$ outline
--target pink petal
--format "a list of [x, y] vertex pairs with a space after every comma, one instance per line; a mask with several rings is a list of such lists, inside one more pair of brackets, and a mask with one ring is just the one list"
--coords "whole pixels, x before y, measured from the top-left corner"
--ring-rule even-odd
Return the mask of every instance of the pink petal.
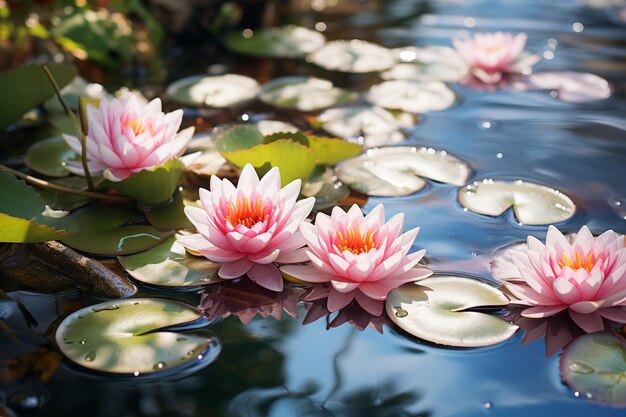
[[584, 314], [578, 313], [572, 310], [569, 310], [569, 314], [573, 321], [581, 328], [588, 333], [592, 333], [604, 330], [604, 324], [602, 318], [598, 312], [588, 314]]
[[259, 285], [270, 290], [279, 292], [283, 290], [283, 278], [278, 268], [272, 264], [253, 264], [251, 268], [247, 272], [248, 277]]
[[320, 283], [329, 282], [337, 278], [336, 276], [325, 273], [319, 270], [312, 266], [308, 265], [288, 265], [280, 267], [280, 270], [287, 274], [292, 276], [303, 281], [311, 283]]
[[340, 281], [332, 280], [331, 283], [332, 287], [337, 291], [341, 293], [348, 293], [352, 292], [359, 287], [359, 283], [349, 283]]
[[240, 258], [242, 259], [232, 262], [227, 262], [223, 263], [218, 273], [219, 277], [225, 279], [232, 279], [240, 277], [247, 273], [251, 268], [253, 264], [249, 259], [245, 258]]
[[347, 306], [354, 298], [358, 290], [353, 291], [348, 293], [343, 293], [336, 291], [334, 289], [330, 291], [327, 302], [327, 308], [331, 313], [339, 310]]
[[380, 316], [383, 312], [384, 306], [383, 302], [378, 300], [374, 300], [370, 298], [358, 290], [355, 297], [359, 305], [366, 311], [374, 316]]
[[566, 305], [554, 305], [552, 306], [537, 306], [528, 308], [523, 310], [522, 316], [532, 318], [542, 318], [551, 316], [560, 312], [568, 308]]

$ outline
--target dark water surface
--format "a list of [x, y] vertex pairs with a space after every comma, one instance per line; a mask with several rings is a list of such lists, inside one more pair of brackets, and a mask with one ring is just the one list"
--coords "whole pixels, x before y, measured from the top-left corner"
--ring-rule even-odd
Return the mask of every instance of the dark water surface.
[[[307, 325], [284, 314], [282, 320], [256, 318], [246, 326], [232, 316], [207, 328], [223, 345], [217, 360], [202, 369], [149, 380], [97, 376], [64, 362], [49, 381], [0, 382], [2, 397], [21, 416], [117, 416], [465, 416], [624, 416], [626, 410], [594, 403], [561, 383], [558, 354], [546, 358], [543, 339], [522, 346], [522, 331], [500, 345], [477, 349], [454, 349], [438, 347], [410, 337], [387, 325], [382, 335], [371, 329], [360, 332], [348, 324], [327, 331], [324, 319]], [[405, 143], [441, 148], [469, 162], [473, 170], [471, 180], [490, 178], [530, 180], [558, 188], [574, 198], [579, 213], [559, 227], [564, 231], [575, 231], [585, 223], [596, 233], [609, 229], [626, 233], [626, 27], [611, 9], [587, 8], [573, 0], [499, 1], [381, 1], [378, 9], [342, 16], [294, 13], [287, 18], [311, 27], [318, 21], [326, 21], [328, 38], [363, 38], [391, 47], [429, 44], [450, 45], [450, 39], [461, 30], [528, 32], [527, 50], [539, 53], [552, 50], [554, 58], [541, 60], [535, 70], [568, 70], [590, 72], [608, 79], [614, 90], [613, 98], [597, 102], [574, 104], [554, 100], [547, 92], [479, 91], [452, 83], [460, 102], [448, 110], [426, 114]], [[403, 211], [406, 215], [405, 228], [423, 227], [413, 250], [425, 247], [433, 270], [464, 272], [490, 280], [488, 266], [494, 250], [532, 234], [544, 239], [546, 227], [519, 226], [510, 212], [496, 219], [464, 212], [456, 200], [457, 187], [431, 183], [422, 192], [406, 197], [369, 200], [365, 210], [384, 202], [387, 217]], [[83, 296], [74, 292], [55, 297], [22, 293], [11, 294], [25, 304], [40, 324], [30, 330], [19, 313], [10, 316], [0, 334], [2, 375], [9, 369], [5, 360], [50, 344], [47, 330]], [[278, 74], [327, 74], [299, 61], [267, 61], [228, 55], [227, 51], [207, 47], [214, 55], [178, 48], [171, 53], [172, 79], [224, 63], [233, 72], [254, 74], [263, 81]], [[363, 87], [378, 81], [369, 77], [343, 75], [334, 77], [338, 85]], [[163, 295], [198, 304], [198, 295], [141, 289], [141, 295]]]

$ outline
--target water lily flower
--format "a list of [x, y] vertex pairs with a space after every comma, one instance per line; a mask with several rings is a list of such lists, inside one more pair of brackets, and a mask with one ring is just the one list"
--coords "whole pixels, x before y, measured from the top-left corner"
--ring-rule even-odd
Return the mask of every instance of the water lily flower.
[[519, 245], [506, 251], [502, 256], [495, 258], [491, 273], [497, 278], [504, 280], [506, 286], [517, 299], [515, 303], [528, 306], [521, 314], [526, 317], [533, 318], [549, 317], [567, 309], [573, 321], [588, 333], [604, 329], [602, 317], [622, 323], [626, 322], [626, 250], [624, 246], [624, 237], [610, 230], [595, 238], [587, 227], [583, 226], [575, 236], [565, 237], [555, 226], [549, 226], [545, 245], [530, 235], [525, 245]]
[[[102, 174], [108, 181], [119, 182], [142, 170], [149, 170], [183, 154], [194, 132], [193, 126], [178, 133], [183, 115], [182, 109], [165, 114], [161, 111], [161, 102], [158, 97], [144, 106], [133, 93], [127, 92], [119, 98], [102, 98], [98, 107], [87, 105], [87, 118], [88, 132], [86, 137], [87, 163], [90, 173], [96, 175]], [[85, 175], [81, 161], [68, 161], [66, 167], [72, 173], [83, 176]], [[81, 147], [80, 140], [74, 136], [64, 134], [64, 138], [70, 147], [80, 155]]]
[[344, 308], [354, 300], [366, 311], [376, 316], [382, 315], [383, 302], [391, 290], [405, 283], [428, 277], [432, 272], [424, 268], [414, 268], [423, 256], [425, 249], [408, 255], [407, 254], [419, 232], [419, 227], [401, 234], [404, 218], [403, 214], [396, 215], [385, 224], [383, 204], [379, 204], [365, 217], [357, 205], [353, 205], [347, 212], [335, 206], [330, 216], [318, 212], [314, 225], [305, 222], [299, 226], [308, 247], [306, 253], [311, 261], [311, 265], [289, 265], [281, 267], [281, 271], [303, 281], [313, 283], [331, 283], [331, 288], [327, 303], [328, 311], [334, 312]]
[[473, 37], [457, 38], [453, 39], [453, 46], [468, 66], [471, 74], [483, 82], [489, 84], [497, 83], [502, 79], [504, 74], [517, 73], [522, 73], [540, 60], [539, 55], [523, 53], [527, 38], [526, 33], [520, 33], [515, 36], [510, 33], [496, 32], [494, 33], [476, 33]]
[[307, 258], [303, 250], [297, 251], [306, 244], [299, 230], [299, 226], [311, 212], [315, 199], [312, 197], [297, 201], [301, 186], [301, 179], [296, 179], [281, 189], [280, 173], [277, 167], [272, 168], [260, 180], [251, 164], [246, 164], [243, 169], [236, 188], [229, 180], [212, 176], [210, 182], [210, 191], [201, 188], [199, 192], [203, 208], [185, 207], [185, 214], [200, 233], [179, 237], [179, 242], [187, 248], [200, 253], [209, 259], [222, 264], [218, 274], [222, 279], [236, 279], [246, 274], [251, 280], [264, 287], [274, 291], [282, 291], [283, 287], [282, 275], [275, 263], [304, 262]]

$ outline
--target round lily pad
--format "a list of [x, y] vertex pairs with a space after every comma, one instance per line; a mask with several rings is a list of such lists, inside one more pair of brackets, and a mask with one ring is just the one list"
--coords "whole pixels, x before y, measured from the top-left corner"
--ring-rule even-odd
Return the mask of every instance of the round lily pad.
[[393, 51], [399, 62], [388, 70], [381, 74], [384, 79], [433, 81], [457, 82], [463, 79], [467, 74], [468, 70], [467, 66], [456, 51], [452, 48], [436, 45], [428, 45], [424, 47], [410, 47], [394, 49]]
[[306, 57], [308, 61], [325, 69], [329, 70], [353, 73], [366, 73], [386, 70], [395, 64], [395, 58], [393, 53], [390, 49], [362, 40], [355, 39], [351, 40], [338, 40], [327, 43], [322, 47]]
[[519, 328], [498, 317], [478, 311], [463, 311], [483, 306], [506, 306], [509, 301], [501, 291], [479, 280], [457, 276], [438, 276], [421, 280], [417, 283], [406, 284], [392, 291], [388, 296], [386, 303], [386, 311], [391, 320], [405, 331], [419, 338], [443, 345], [462, 347], [473, 347], [493, 345], [508, 339]]
[[184, 78], [169, 85], [166, 91], [167, 96], [179, 103], [192, 106], [205, 106], [215, 108], [225, 108], [241, 104], [250, 101], [256, 97], [260, 89], [259, 84], [252, 78], [234, 74], [226, 74], [217, 76], [205, 76], [201, 75]]
[[339, 88], [333, 86], [332, 82], [322, 79], [309, 77], [293, 76], [288, 76], [275, 79], [263, 85], [259, 96], [260, 100], [266, 103], [277, 107], [293, 109], [307, 112], [320, 110], [351, 101], [356, 95], [346, 90]]
[[69, 146], [62, 137], [53, 137], [35, 143], [28, 148], [25, 155], [25, 164], [34, 171], [50, 177], [64, 177], [70, 174], [68, 170], [64, 167], [63, 162], [67, 160], [79, 157]]
[[465, 208], [475, 213], [498, 217], [512, 206], [517, 219], [521, 224], [534, 225], [552, 224], [565, 221], [573, 216], [576, 210], [574, 202], [565, 194], [555, 189], [545, 186], [519, 180], [515, 181], [495, 181], [491, 179], [487, 179], [480, 181], [476, 181], [459, 190], [458, 199]]
[[201, 318], [202, 314], [195, 308], [177, 301], [154, 298], [136, 298], [121, 300], [109, 301], [76, 311], [63, 320], [56, 332], [56, 342], [62, 353], [72, 361], [81, 366], [97, 371], [120, 374], [138, 375], [171, 369], [179, 366], [197, 363], [206, 356], [214, 358], [219, 351], [219, 346], [215, 340], [206, 337], [164, 329], [173, 326], [191, 323]]
[[456, 100], [456, 94], [442, 82], [438, 81], [391, 80], [372, 86], [367, 95], [367, 100], [374, 104], [385, 108], [417, 113], [418, 112], [423, 112], [443, 110], [452, 106]]
[[552, 96], [562, 101], [576, 103], [581, 103], [607, 99], [612, 95], [612, 90], [610, 85], [607, 80], [594, 74], [565, 71], [556, 71], [554, 72], [541, 72], [535, 73], [527, 77], [524, 81], [522, 89], [527, 90], [550, 90]]
[[572, 388], [586, 397], [592, 400], [622, 407], [626, 405], [626, 361], [626, 343], [611, 333], [604, 332], [585, 335], [573, 341], [564, 351], [561, 357], [560, 367], [563, 380]]
[[236, 52], [249, 55], [265, 57], [279, 57], [296, 58], [301, 57], [320, 48], [325, 42], [325, 37], [320, 33], [300, 26], [290, 25], [279, 27], [274, 27], [251, 30], [246, 28], [242, 31], [229, 33], [226, 38], [226, 44], [228, 48]]
[[118, 260], [124, 269], [134, 278], [147, 284], [171, 287], [186, 287], [204, 285], [223, 281], [216, 276], [220, 265], [203, 257], [199, 257], [188, 254], [183, 246], [179, 244], [174, 236], [161, 244], [147, 251], [127, 256], [119, 256]]
[[443, 151], [425, 147], [404, 146], [374, 148], [357, 157], [342, 162], [335, 168], [338, 178], [355, 190], [371, 196], [396, 196], [407, 195], [418, 191], [426, 185], [425, 178], [440, 182], [457, 185], [461, 185], [465, 183], [471, 171], [467, 163]]

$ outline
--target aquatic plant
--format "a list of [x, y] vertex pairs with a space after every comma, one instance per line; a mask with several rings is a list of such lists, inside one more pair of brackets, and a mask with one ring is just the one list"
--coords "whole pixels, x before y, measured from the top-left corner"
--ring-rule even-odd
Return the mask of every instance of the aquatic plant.
[[[531, 318], [545, 318], [566, 310], [577, 325], [587, 332], [594, 332], [604, 329], [602, 317], [622, 323], [626, 322], [626, 251], [623, 237], [610, 230], [595, 238], [587, 226], [583, 226], [575, 236], [568, 239], [555, 226], [549, 226], [545, 245], [532, 236], [528, 237], [526, 245], [520, 245], [507, 251], [495, 260], [492, 271], [495, 277], [504, 280], [509, 291], [518, 298], [514, 303], [530, 306], [522, 312], [523, 316]], [[506, 262], [508, 256], [513, 262]]]
[[222, 180], [215, 176], [211, 178], [211, 191], [201, 188], [199, 193], [203, 208], [186, 207], [184, 212], [200, 233], [177, 238], [187, 248], [200, 253], [209, 259], [222, 264], [217, 275], [224, 279], [235, 279], [245, 274], [259, 285], [274, 291], [282, 291], [283, 287], [282, 275], [273, 262], [295, 262], [307, 260], [303, 251], [295, 251], [304, 246], [305, 242], [298, 228], [311, 211], [315, 200], [310, 197], [297, 202], [302, 180], [296, 179], [281, 189], [281, 176], [278, 168], [272, 168], [260, 180], [252, 165], [248, 164], [243, 167], [236, 189], [228, 179]]
[[419, 231], [418, 227], [401, 235], [404, 218], [404, 214], [398, 214], [385, 224], [383, 204], [379, 204], [365, 217], [359, 207], [354, 205], [346, 212], [339, 207], [334, 207], [330, 216], [322, 213], [317, 214], [314, 225], [302, 223], [299, 228], [308, 246], [306, 253], [311, 261], [310, 265], [289, 265], [281, 267], [281, 271], [298, 279], [312, 283], [330, 283], [332, 287], [328, 297], [327, 307], [330, 312], [335, 312], [345, 307], [354, 300], [369, 313], [378, 316], [382, 313], [385, 299], [391, 290], [405, 283], [425, 278], [432, 272], [425, 268], [414, 268], [424, 255], [424, 250], [407, 255]]

